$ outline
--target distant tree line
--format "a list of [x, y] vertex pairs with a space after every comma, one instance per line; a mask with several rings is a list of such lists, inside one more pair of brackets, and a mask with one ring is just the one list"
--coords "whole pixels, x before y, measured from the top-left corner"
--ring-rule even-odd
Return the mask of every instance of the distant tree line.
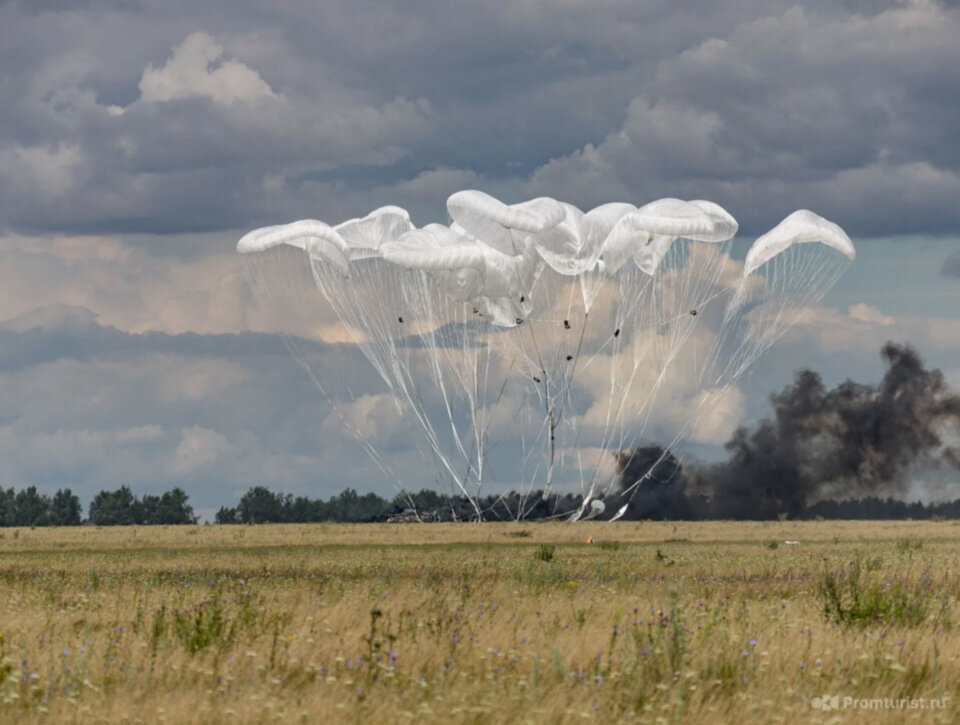
[[250, 489], [242, 497], [236, 507], [222, 507], [215, 516], [215, 522], [221, 524], [250, 523], [366, 522], [387, 521], [469, 521], [477, 519], [476, 508], [480, 509], [483, 519], [489, 521], [517, 520], [517, 511], [522, 511], [524, 519], [561, 518], [570, 515], [579, 508], [583, 497], [574, 494], [544, 496], [539, 490], [522, 498], [517, 492], [480, 498], [476, 507], [465, 497], [446, 495], [427, 489], [414, 493], [402, 491], [390, 500], [373, 493], [361, 494], [349, 488], [325, 501], [272, 492], [267, 488], [259, 486]]
[[960, 499], [947, 502], [924, 504], [920, 502], [907, 502], [890, 497], [884, 498], [869, 496], [864, 498], [840, 501], [826, 500], [807, 506], [800, 518], [883, 520], [940, 518], [945, 519], [960, 519]]
[[[272, 492], [264, 487], [253, 487], [245, 493], [236, 507], [223, 507], [216, 513], [215, 522], [221, 524], [250, 523], [276, 523], [410, 521], [468, 521], [476, 519], [475, 509], [465, 497], [445, 495], [426, 489], [416, 493], [402, 491], [390, 500], [373, 493], [361, 495], [349, 488], [325, 501]], [[804, 508], [796, 519], [903, 519], [960, 518], [960, 499], [939, 503], [905, 502], [897, 499], [870, 497], [840, 501], [821, 501]], [[551, 494], [544, 496], [539, 490], [522, 497], [517, 492], [480, 498], [478, 507], [486, 521], [515, 521], [519, 510], [524, 520], [564, 519], [580, 509], [583, 500], [580, 494]], [[707, 501], [692, 496], [687, 507], [673, 507], [674, 516], [657, 515], [664, 510], [662, 506], [647, 508], [629, 505], [622, 520], [631, 520], [672, 518], [676, 520], [710, 520], [712, 511]], [[623, 500], [618, 496], [610, 496], [599, 519], [606, 519], [618, 512]]]
[[[476, 521], [476, 510], [468, 499], [425, 489], [415, 493], [403, 491], [388, 500], [374, 493], [360, 494], [350, 488], [326, 500], [292, 496], [259, 486], [248, 489], [235, 507], [222, 507], [214, 517], [217, 524], [338, 522], [351, 523], [386, 521]], [[87, 519], [83, 518], [79, 498], [68, 489], [58, 490], [52, 497], [40, 493], [32, 486], [18, 491], [0, 488], [0, 526], [35, 526], [196, 524], [197, 518], [185, 492], [178, 487], [161, 495], [136, 496], [128, 487], [98, 493], [90, 504]], [[929, 504], [870, 496], [842, 501], [823, 500], [806, 507], [794, 519], [864, 519], [868, 520], [929, 519], [960, 519], [960, 500]], [[536, 491], [523, 497], [515, 492], [484, 497], [477, 502], [484, 521], [516, 521], [519, 511], [523, 520], [564, 519], [580, 509], [583, 499], [579, 494], [544, 494]], [[683, 508], [658, 506], [647, 508], [631, 502], [622, 518], [626, 520], [650, 519], [703, 520], [712, 518], [710, 506], [698, 497], [691, 497]], [[616, 496], [610, 496], [600, 519], [610, 518], [623, 502]], [[662, 494], [654, 484], [645, 495]]]
[[145, 495], [137, 498], [128, 487], [124, 486], [114, 492], [100, 491], [90, 504], [88, 518], [83, 520], [80, 499], [68, 488], [59, 490], [51, 497], [37, 492], [36, 487], [32, 486], [15, 492], [13, 488], [0, 490], [0, 526], [73, 526], [89, 523], [96, 525], [107, 525], [194, 524], [197, 520], [192, 507], [188, 503], [188, 495], [179, 487], [160, 495]]
[[81, 524], [81, 505], [78, 497], [68, 488], [58, 490], [53, 497], [38, 493], [36, 487], [32, 486], [16, 492], [11, 488], [5, 490], [0, 487], [0, 526], [72, 526]]
[[137, 498], [128, 487], [124, 486], [114, 492], [102, 491], [91, 502], [89, 510], [89, 522], [96, 525], [131, 525], [194, 524], [197, 520], [192, 507], [187, 503], [188, 495], [178, 487], [159, 496], [147, 495]]
[[245, 523], [302, 523], [328, 521], [337, 522], [363, 522], [383, 520], [395, 516], [407, 515], [415, 518], [422, 515], [433, 517], [437, 511], [449, 512], [450, 519], [454, 517], [453, 511], [459, 502], [433, 491], [424, 490], [414, 494], [402, 492], [392, 499], [385, 499], [374, 493], [359, 494], [351, 487], [325, 501], [321, 499], [313, 499], [274, 492], [260, 485], [250, 489], [242, 496], [236, 507], [222, 507], [215, 516], [215, 522], [222, 524]]

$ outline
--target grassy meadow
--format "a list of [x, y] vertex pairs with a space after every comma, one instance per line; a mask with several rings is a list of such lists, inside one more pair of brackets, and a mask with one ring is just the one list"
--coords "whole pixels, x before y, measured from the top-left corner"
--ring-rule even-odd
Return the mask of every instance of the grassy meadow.
[[[960, 717], [960, 522], [604, 523], [301, 525], [0, 529], [0, 723], [130, 722], [211, 723], [310, 722], [677, 722], [956, 722]], [[874, 698], [914, 700], [883, 710]], [[810, 703], [823, 696], [838, 709], [826, 712]]]

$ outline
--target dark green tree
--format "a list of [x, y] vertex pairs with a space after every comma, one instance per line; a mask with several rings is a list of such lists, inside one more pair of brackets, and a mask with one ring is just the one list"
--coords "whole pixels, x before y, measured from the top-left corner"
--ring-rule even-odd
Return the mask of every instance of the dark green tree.
[[16, 511], [15, 494], [13, 487], [5, 490], [0, 487], [0, 526], [13, 526], [14, 525]]
[[312, 500], [306, 497], [297, 497], [292, 502], [289, 512], [289, 521], [298, 523], [317, 522], [327, 520], [330, 518], [328, 505], [321, 499]]
[[135, 506], [136, 516], [136, 522], [149, 525], [172, 525], [195, 524], [196, 520], [192, 507], [187, 503], [189, 497], [181, 488], [177, 487], [159, 496], [153, 495], [144, 495]]
[[89, 520], [96, 525], [128, 525], [137, 523], [141, 514], [139, 504], [132, 492], [127, 486], [123, 486], [115, 492], [100, 491], [91, 503], [89, 510]]
[[331, 498], [327, 504], [332, 520], [342, 522], [354, 522], [371, 521], [390, 511], [391, 507], [389, 503], [374, 493], [359, 495], [353, 488], [347, 488], [338, 495]]
[[154, 524], [159, 523], [158, 519], [160, 506], [160, 496], [145, 494], [139, 500], [135, 500], [134, 507], [134, 515], [135, 523], [142, 524]]
[[18, 526], [43, 526], [49, 524], [50, 508], [51, 503], [49, 497], [39, 494], [35, 486], [29, 486], [28, 488], [20, 490], [16, 495], [14, 503], [15, 505], [14, 524]]
[[70, 488], [57, 490], [52, 500], [50, 507], [50, 524], [56, 526], [76, 526], [81, 524], [81, 505], [78, 497], [71, 492]]
[[176, 487], [165, 493], [160, 497], [151, 523], [174, 525], [195, 524], [197, 520], [192, 507], [188, 503], [188, 495], [180, 487]]
[[234, 524], [239, 523], [237, 508], [223, 506], [218, 510], [215, 516], [215, 523], [220, 524]]
[[250, 489], [242, 497], [237, 508], [238, 519], [244, 523], [253, 523], [282, 522], [287, 520], [287, 510], [290, 504], [287, 497], [274, 493], [261, 485]]

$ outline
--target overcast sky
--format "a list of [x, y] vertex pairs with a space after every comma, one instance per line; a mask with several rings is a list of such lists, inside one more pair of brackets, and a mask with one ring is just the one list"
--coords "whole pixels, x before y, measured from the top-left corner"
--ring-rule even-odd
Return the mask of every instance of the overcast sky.
[[[877, 379], [879, 346], [885, 339], [908, 340], [960, 385], [960, 10], [951, 2], [715, 0], [683, 13], [675, 2], [540, 0], [452, 3], [437, 0], [321, 2], [24, 2], [0, 4], [0, 484], [53, 490], [68, 484], [87, 502], [97, 490], [127, 483], [139, 493], [183, 485], [199, 509], [215, 508], [258, 482], [296, 493], [325, 497], [346, 486], [389, 493], [393, 485], [324, 422], [329, 411], [252, 300], [233, 249], [238, 236], [251, 227], [311, 217], [337, 222], [387, 203], [406, 206], [418, 225], [445, 220], [444, 201], [457, 188], [479, 187], [510, 202], [545, 194], [585, 207], [608, 201], [641, 203], [663, 196], [714, 199], [740, 219], [743, 245], [796, 208], [807, 207], [843, 225], [858, 246], [859, 260], [826, 300], [816, 322], [794, 330], [751, 377], [737, 424], [763, 413], [766, 395], [802, 364], [822, 370], [827, 378]], [[416, 472], [416, 460], [395, 441], [401, 465]]]

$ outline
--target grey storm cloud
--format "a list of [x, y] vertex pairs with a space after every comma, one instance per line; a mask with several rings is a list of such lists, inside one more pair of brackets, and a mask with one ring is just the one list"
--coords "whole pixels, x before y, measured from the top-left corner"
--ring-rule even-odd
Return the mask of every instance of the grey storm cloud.
[[747, 231], [760, 231], [797, 206], [816, 208], [858, 234], [881, 235], [907, 231], [948, 232], [960, 225], [960, 211], [953, 201], [960, 193], [958, 150], [953, 131], [960, 116], [960, 82], [952, 69], [960, 63], [960, 51], [952, 40], [960, 24], [958, 12], [929, 5], [895, 8], [871, 17], [825, 17], [798, 7], [741, 25], [726, 37], [710, 38], [659, 64], [655, 77], [631, 103], [622, 126], [599, 143], [552, 161], [534, 175], [534, 189], [564, 188], [569, 196], [589, 187], [594, 195], [621, 195], [637, 188], [658, 189], [665, 195], [710, 197], [732, 208]]
[[[278, 355], [285, 353], [282, 337], [274, 334], [247, 332], [232, 334], [198, 334], [190, 332], [175, 334], [153, 331], [134, 334], [100, 324], [96, 315], [89, 310], [58, 304], [29, 313], [0, 326], [0, 370], [15, 370], [66, 359], [77, 361], [108, 360], [125, 356], [154, 354], [231, 357]], [[322, 348], [324, 343], [310, 341], [311, 346]]]
[[[340, 491], [344, 480], [390, 493], [390, 485], [354, 442], [324, 424], [331, 408], [293, 359], [279, 336], [264, 334], [212, 335], [148, 333], [133, 334], [100, 324], [89, 310], [57, 304], [0, 325], [0, 395], [5, 403], [0, 415], [0, 481], [6, 486], [37, 485], [50, 490], [67, 485], [88, 501], [98, 490], [128, 484], [139, 490], [166, 490], [177, 484], [185, 488], [197, 506], [210, 508], [228, 503], [246, 487], [262, 484], [327, 496]], [[359, 380], [374, 373], [354, 362]], [[363, 389], [376, 390], [376, 381], [363, 380]], [[331, 353], [321, 345], [312, 344], [313, 353]], [[399, 468], [404, 462], [402, 450], [397, 456]], [[337, 445], [322, 446], [324, 437]], [[410, 466], [419, 461], [413, 451]]]
[[5, 73], [0, 88], [6, 120], [0, 132], [0, 225], [17, 232], [162, 233], [231, 229], [307, 215], [339, 219], [397, 199], [436, 219], [455, 179], [509, 195], [546, 192], [583, 205], [618, 197], [638, 201], [668, 194], [715, 198], [743, 219], [745, 233], [759, 231], [799, 205], [833, 215], [856, 234], [949, 231], [960, 221], [954, 201], [960, 191], [960, 144], [953, 133], [960, 120], [958, 10], [934, 3], [747, 3], [725, 0], [686, 14], [670, 2], [551, 4], [519, 0], [461, 5], [421, 1], [392, 5], [363, 0], [353, 3], [288, 3], [268, 13], [251, 3], [190, 5], [188, 11], [174, 3], [65, 5], [61, 3], [7, 3], [0, 11]]
[[[199, 508], [218, 506], [252, 484], [326, 497], [348, 485], [389, 494], [391, 483], [330, 420], [328, 404], [285, 348], [274, 321], [254, 306], [232, 244], [248, 228], [312, 216], [337, 222], [384, 204], [405, 205], [419, 225], [445, 219], [445, 197], [459, 188], [480, 188], [510, 201], [545, 193], [585, 207], [618, 199], [640, 203], [662, 196], [716, 199], [740, 219], [744, 237], [763, 231], [795, 208], [808, 207], [841, 223], [853, 236], [954, 233], [960, 224], [960, 74], [960, 14], [955, 3], [816, 0], [812, 2], [718, 0], [685, 12], [673, 1], [596, 0], [588, 3], [517, 0], [450, 3], [438, 0], [254, 3], [24, 0], [0, 3], [0, 400], [0, 484], [74, 487], [86, 501], [99, 489], [127, 483], [139, 493], [183, 485]], [[884, 312], [858, 304], [792, 331], [757, 371], [747, 404], [751, 415], [763, 413], [765, 397], [799, 364], [809, 364], [832, 380], [869, 368], [882, 341], [904, 338], [953, 366], [959, 334], [956, 320], [902, 318], [878, 298]], [[398, 477], [428, 485], [414, 440], [383, 426]], [[355, 349], [348, 387], [376, 395], [384, 385]], [[299, 331], [330, 321], [329, 310], [309, 309]], [[960, 276], [956, 253], [941, 267], [943, 276]]]
[[943, 263], [940, 270], [941, 277], [953, 277], [960, 278], [960, 252], [953, 252]]

